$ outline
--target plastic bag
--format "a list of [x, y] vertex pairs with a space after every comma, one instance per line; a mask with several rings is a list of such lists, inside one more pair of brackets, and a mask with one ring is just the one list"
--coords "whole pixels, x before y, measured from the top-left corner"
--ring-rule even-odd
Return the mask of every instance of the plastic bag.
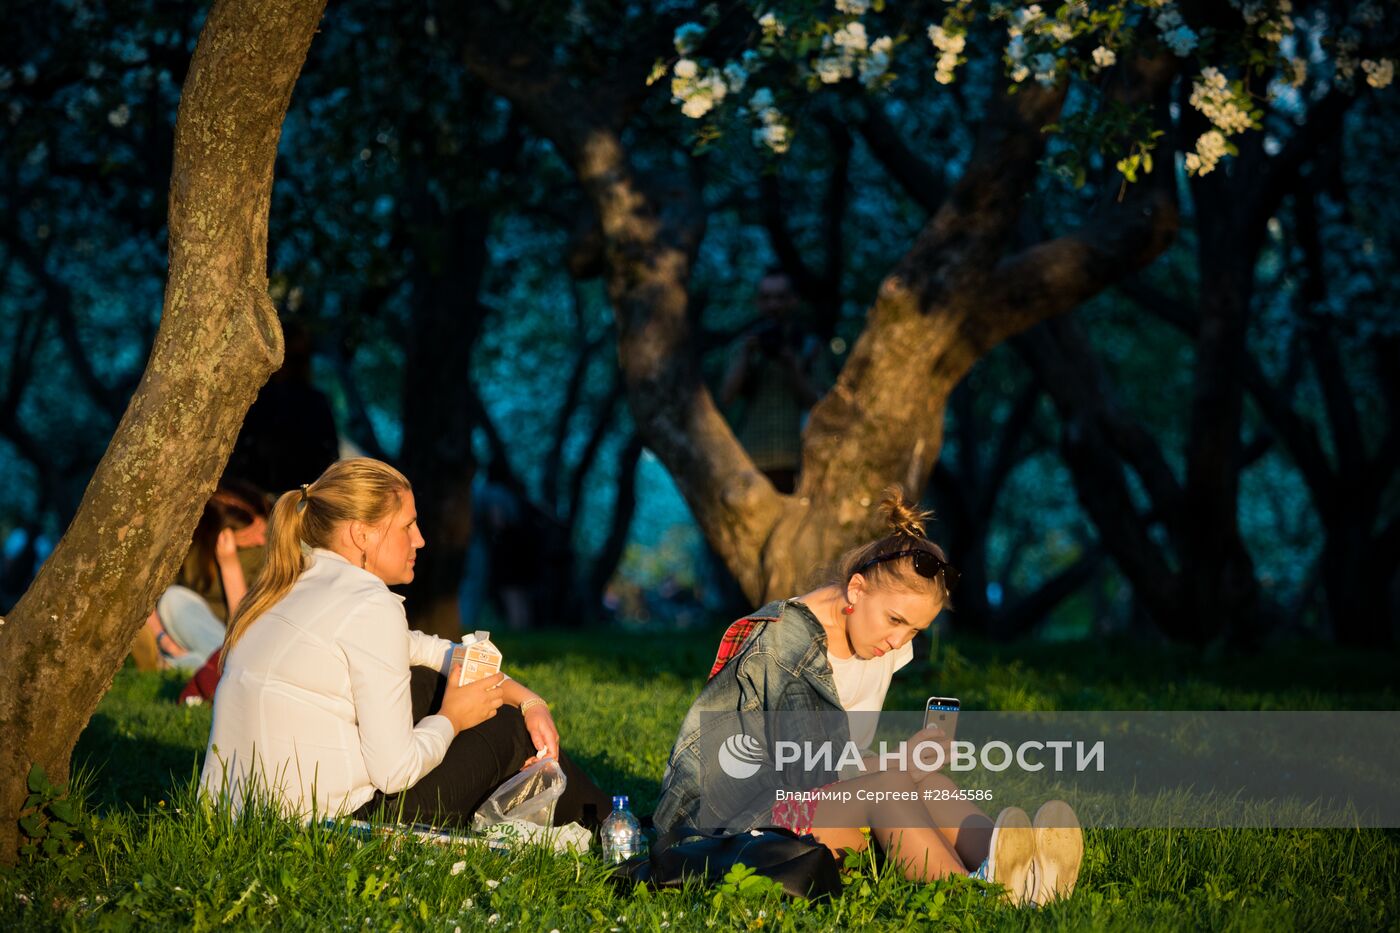
[[482, 805], [473, 816], [473, 829], [479, 832], [504, 821], [518, 821], [545, 827], [552, 826], [555, 807], [566, 786], [567, 780], [558, 762], [551, 759], [544, 759], [530, 766], [501, 785]]
[[575, 821], [560, 827], [547, 827], [515, 820], [507, 820], [487, 828], [484, 832], [484, 838], [487, 844], [494, 849], [512, 851], [523, 845], [536, 845], [550, 847], [555, 853], [588, 853], [592, 840], [592, 833]]

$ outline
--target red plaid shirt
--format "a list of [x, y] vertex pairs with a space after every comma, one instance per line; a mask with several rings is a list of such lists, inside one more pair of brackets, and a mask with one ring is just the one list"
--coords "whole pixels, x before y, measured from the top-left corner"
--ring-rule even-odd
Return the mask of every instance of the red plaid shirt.
[[776, 621], [776, 619], [761, 617], [745, 617], [731, 624], [722, 637], [716, 658], [707, 679], [713, 678], [731, 660], [737, 655], [758, 621]]

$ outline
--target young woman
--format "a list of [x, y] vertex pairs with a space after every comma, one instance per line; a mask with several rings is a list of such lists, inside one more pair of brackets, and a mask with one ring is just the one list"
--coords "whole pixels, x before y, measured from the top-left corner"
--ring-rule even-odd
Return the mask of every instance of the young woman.
[[163, 593], [147, 622], [164, 665], [189, 671], [199, 670], [224, 641], [227, 623], [233, 617], [263, 559], [267, 514], [264, 499], [257, 492], [221, 486], [207, 503], [194, 532], [190, 548], [173, 585]]
[[228, 630], [201, 785], [211, 797], [229, 799], [236, 810], [250, 792], [270, 793], [286, 813], [299, 817], [373, 813], [450, 825], [465, 822], [497, 786], [542, 755], [557, 758], [567, 775], [567, 789], [556, 809], [556, 823], [595, 822], [609, 811], [607, 799], [560, 750], [558, 733], [546, 702], [519, 683], [500, 674], [458, 687], [456, 666], [448, 673], [453, 642], [409, 629], [401, 599], [387, 587], [412, 581], [416, 554], [422, 546], [411, 485], [399, 471], [374, 459], [360, 458], [336, 462], [312, 484], [282, 495], [275, 505], [269, 527], [266, 563]]
[[[752, 728], [762, 728], [753, 712], [795, 711], [785, 722], [786, 739], [832, 740], [829, 712], [844, 711], [840, 730], [863, 747], [874, 734], [874, 714], [881, 709], [893, 674], [912, 660], [912, 639], [930, 626], [948, 600], [958, 577], [939, 547], [923, 535], [928, 513], [916, 511], [894, 487], [883, 502], [890, 533], [842, 556], [830, 583], [802, 596], [773, 603], [729, 627], [709, 679], [685, 719], [668, 764], [654, 823], [664, 832], [723, 818], [731, 829], [777, 826], [813, 837], [836, 853], [868, 846], [864, 825], [911, 880], [930, 880], [959, 872], [1003, 884], [1013, 903], [1042, 903], [1072, 891], [1082, 857], [1082, 835], [1072, 810], [1060, 800], [1043, 805], [1033, 823], [1020, 808], [1005, 808], [995, 823], [972, 803], [953, 799], [924, 800], [924, 789], [955, 790], [953, 782], [940, 772], [878, 770], [873, 761], [867, 772], [840, 782], [841, 789], [852, 791], [850, 802], [806, 798], [777, 801], [770, 788], [754, 794], [712, 766], [719, 730], [734, 731], [735, 715]], [[903, 804], [862, 802], [860, 790], [905, 793], [913, 799]], [[935, 727], [908, 742], [948, 740]], [[752, 801], [774, 801], [759, 810]], [[752, 825], [735, 826], [734, 818]]]

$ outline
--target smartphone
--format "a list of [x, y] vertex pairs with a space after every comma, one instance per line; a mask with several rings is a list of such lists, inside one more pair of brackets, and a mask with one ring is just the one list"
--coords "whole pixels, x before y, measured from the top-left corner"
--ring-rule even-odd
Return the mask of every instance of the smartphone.
[[932, 725], [937, 725], [951, 741], [955, 735], [957, 716], [960, 709], [960, 700], [954, 697], [931, 696], [927, 700], [924, 721], [924, 728], [928, 729]]

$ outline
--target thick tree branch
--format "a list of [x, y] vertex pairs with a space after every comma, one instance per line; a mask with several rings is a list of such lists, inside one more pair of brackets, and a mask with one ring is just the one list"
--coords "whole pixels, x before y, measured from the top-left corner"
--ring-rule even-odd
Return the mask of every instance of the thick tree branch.
[[761, 177], [759, 185], [760, 191], [761, 216], [779, 264], [792, 280], [794, 286], [803, 299], [814, 305], [826, 299], [827, 283], [823, 276], [819, 275], [803, 257], [788, 226], [786, 206], [783, 202], [780, 179], [777, 172], [768, 172]]
[[1135, 420], [1114, 403], [1114, 394], [1082, 330], [1073, 319], [1063, 318], [1049, 321], [1018, 339], [1017, 346], [1025, 356], [1034, 355], [1036, 372], [1044, 376], [1038, 381], [1066, 418], [1093, 419], [1102, 438], [1134, 470], [1151, 500], [1151, 509], [1170, 527], [1177, 519], [1183, 495], [1182, 488], [1155, 439]]
[[[1334, 472], [1314, 426], [1298, 414], [1285, 394], [1271, 382], [1254, 357], [1247, 353], [1241, 362], [1246, 387], [1271, 427], [1280, 439], [1302, 474], [1318, 509], [1325, 512], [1334, 507]], [[1119, 289], [1141, 307], [1161, 320], [1175, 327], [1188, 337], [1194, 336], [1197, 328], [1197, 312], [1183, 301], [1176, 301], [1137, 278], [1131, 278], [1119, 284]]]
[[616, 127], [619, 113], [604, 107], [584, 91], [567, 85], [547, 55], [501, 12], [487, 4], [471, 5], [463, 44], [469, 68], [518, 106], [538, 131], [547, 134], [572, 167], [599, 219], [607, 270], [607, 288], [616, 316], [620, 364], [638, 431], [671, 471], [707, 536], [752, 594], [762, 593], [761, 573], [752, 559], [769, 536], [782, 504], [770, 484], [760, 475], [718, 411], [702, 380], [693, 352], [688, 287], [691, 266], [706, 220], [697, 180], [638, 176]]

